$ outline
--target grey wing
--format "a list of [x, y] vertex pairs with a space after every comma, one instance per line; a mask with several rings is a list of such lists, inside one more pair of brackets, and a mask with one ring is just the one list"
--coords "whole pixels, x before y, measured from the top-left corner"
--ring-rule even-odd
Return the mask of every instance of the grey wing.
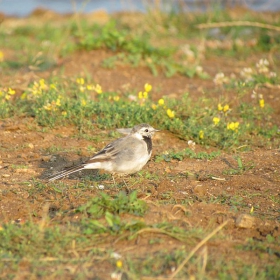
[[103, 161], [108, 159], [112, 159], [115, 156], [122, 150], [124, 145], [123, 144], [126, 137], [124, 137], [122, 138], [116, 139], [116, 140], [110, 143], [106, 146], [100, 151], [87, 161], [86, 164], [97, 161]]

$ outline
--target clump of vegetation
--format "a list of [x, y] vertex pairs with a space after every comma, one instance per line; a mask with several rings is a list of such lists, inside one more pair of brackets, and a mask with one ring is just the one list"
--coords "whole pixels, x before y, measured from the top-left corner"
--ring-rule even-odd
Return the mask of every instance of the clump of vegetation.
[[147, 210], [147, 206], [144, 201], [137, 199], [137, 192], [133, 191], [130, 195], [126, 195], [124, 192], [120, 192], [114, 199], [104, 193], [101, 193], [100, 197], [94, 198], [86, 204], [82, 206], [77, 209], [78, 212], [83, 212], [87, 213], [90, 217], [97, 218], [104, 216], [104, 213], [109, 212], [113, 214], [119, 214], [127, 213], [140, 216], [143, 216]]
[[5, 89], [0, 92], [0, 113], [2, 118], [8, 117], [12, 115], [25, 115], [34, 117], [41, 126], [52, 126], [70, 123], [77, 125], [81, 129], [97, 125], [101, 128], [130, 127], [141, 122], [154, 122], [158, 128], [170, 130], [185, 139], [191, 139], [203, 145], [208, 145], [224, 148], [235, 147], [244, 142], [248, 145], [254, 144], [256, 135], [260, 140], [268, 139], [272, 142], [276, 139], [278, 132], [277, 127], [271, 123], [264, 126], [261, 124], [269, 118], [272, 111], [265, 101], [262, 95], [252, 95], [252, 102], [240, 102], [238, 106], [232, 107], [227, 103], [216, 103], [211, 99], [203, 99], [193, 102], [186, 93], [180, 100], [163, 97], [156, 102], [152, 100], [152, 87], [148, 82], [138, 94], [128, 93], [121, 96], [115, 93], [103, 92], [101, 85], [86, 81], [84, 78], [78, 78], [74, 81], [68, 82], [66, 88], [63, 82], [57, 80], [48, 82], [43, 79], [33, 82], [25, 92], [18, 99], [14, 100], [15, 90], [11, 88]]

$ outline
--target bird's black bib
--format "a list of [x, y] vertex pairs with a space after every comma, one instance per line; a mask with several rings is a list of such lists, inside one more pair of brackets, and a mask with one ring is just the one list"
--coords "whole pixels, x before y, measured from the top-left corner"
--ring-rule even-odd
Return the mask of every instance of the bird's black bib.
[[150, 137], [143, 136], [143, 139], [147, 145], [147, 149], [149, 155], [150, 154], [152, 149], [152, 141]]

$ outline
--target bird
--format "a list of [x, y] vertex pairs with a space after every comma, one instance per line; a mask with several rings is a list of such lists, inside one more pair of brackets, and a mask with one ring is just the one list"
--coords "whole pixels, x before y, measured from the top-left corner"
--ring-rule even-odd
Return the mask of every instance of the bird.
[[148, 124], [144, 123], [136, 125], [132, 128], [129, 134], [121, 138], [119, 138], [110, 143], [83, 164], [77, 165], [64, 170], [48, 178], [49, 183], [50, 182], [63, 178], [73, 173], [86, 169], [102, 169], [110, 173], [124, 175], [132, 174], [140, 171], [149, 160], [152, 153], [152, 138], [157, 131], [159, 131]]

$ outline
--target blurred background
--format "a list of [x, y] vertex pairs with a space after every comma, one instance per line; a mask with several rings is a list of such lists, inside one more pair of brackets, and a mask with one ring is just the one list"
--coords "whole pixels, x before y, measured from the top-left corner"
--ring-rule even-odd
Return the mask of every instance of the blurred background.
[[98, 10], [104, 10], [109, 13], [124, 11], [144, 11], [147, 9], [156, 7], [169, 12], [173, 10], [195, 11], [204, 11], [212, 9], [221, 9], [228, 7], [240, 6], [257, 11], [280, 11], [280, 0], [201, 0], [123, 0], [0, 0], [0, 12], [7, 15], [22, 17], [27, 16], [35, 10], [40, 8], [45, 9], [49, 9], [59, 13], [86, 12], [92, 12]]

